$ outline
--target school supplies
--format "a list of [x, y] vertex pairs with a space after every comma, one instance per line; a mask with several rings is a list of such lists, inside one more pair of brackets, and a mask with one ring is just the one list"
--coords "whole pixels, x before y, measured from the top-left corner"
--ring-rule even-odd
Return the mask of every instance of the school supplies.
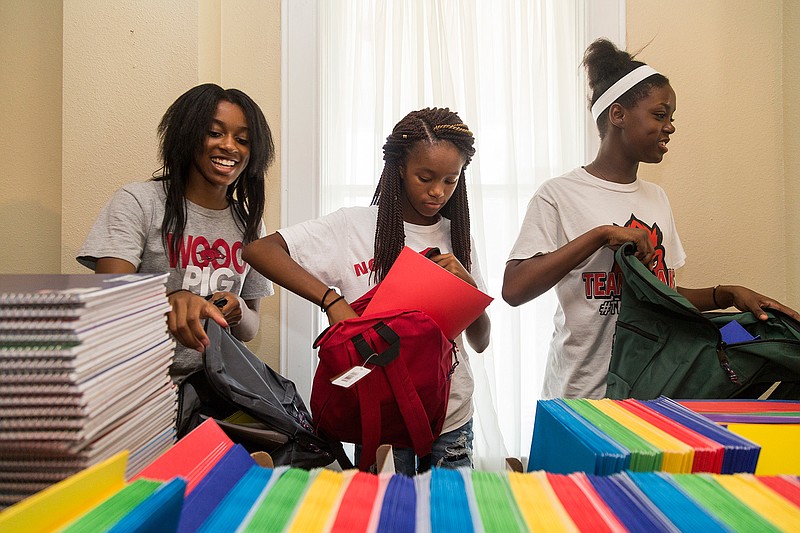
[[540, 400], [537, 405], [528, 471], [543, 470], [555, 473], [583, 472], [595, 475], [606, 475], [622, 471], [709, 472], [715, 473], [754, 472], [761, 448], [755, 443], [721, 427], [666, 398], [651, 401], [625, 400], [582, 400], [566, 399]]
[[121, 452], [128, 449], [127, 476], [135, 474], [174, 442], [175, 391], [168, 373], [175, 345], [167, 330], [165, 314], [170, 308], [165, 292], [166, 274], [88, 274], [80, 275], [0, 275], [0, 509]]
[[493, 299], [482, 292], [408, 247], [404, 247], [390, 270], [378, 286], [362, 315], [366, 317], [386, 311], [409, 310], [422, 311], [434, 320], [448, 339], [454, 339], [479, 317]]
[[0, 513], [0, 530], [4, 531], [47, 532], [55, 530], [66, 525], [114, 494], [125, 486], [124, 476], [128, 455], [128, 451], [123, 451], [108, 459], [81, 471], [16, 504]]

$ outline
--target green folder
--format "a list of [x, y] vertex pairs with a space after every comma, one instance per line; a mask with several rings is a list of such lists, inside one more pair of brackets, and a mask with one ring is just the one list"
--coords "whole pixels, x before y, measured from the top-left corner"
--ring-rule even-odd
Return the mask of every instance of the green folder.
[[565, 403], [576, 412], [631, 452], [629, 470], [637, 472], [649, 472], [661, 470], [663, 455], [662, 451], [611, 417], [602, 412], [585, 399], [563, 399]]

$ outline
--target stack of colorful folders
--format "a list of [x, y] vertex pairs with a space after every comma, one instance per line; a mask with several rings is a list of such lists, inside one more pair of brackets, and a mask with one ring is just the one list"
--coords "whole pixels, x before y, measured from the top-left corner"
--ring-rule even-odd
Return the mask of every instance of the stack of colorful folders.
[[127, 449], [131, 455], [126, 463], [128, 477], [160, 455], [174, 440], [174, 420], [176, 409], [176, 392], [167, 373], [175, 347], [166, 327], [165, 312], [170, 309], [165, 293], [166, 274], [96, 275], [0, 275], [0, 509]]
[[800, 441], [800, 401], [782, 400], [680, 400], [681, 405], [712, 420], [718, 424], [727, 427], [731, 432], [749, 439], [761, 446], [761, 452], [755, 474], [767, 475], [778, 474], [789, 474], [800, 475], [800, 455], [797, 451], [797, 446]]
[[564, 474], [579, 472], [596, 475], [606, 475], [624, 471], [643, 472], [661, 471], [675, 473], [707, 472], [720, 473], [755, 472], [760, 450], [758, 444], [717, 425], [712, 421], [667, 398], [662, 397], [652, 401], [561, 399], [538, 401], [529, 461], [528, 471], [540, 470]]
[[95, 466], [0, 513], [0, 531], [193, 531], [314, 532], [358, 533], [363, 532], [474, 532], [579, 531], [648, 532], [701, 531], [705, 533], [736, 531], [800, 531], [800, 479], [789, 476], [757, 476], [750, 474], [674, 474], [662, 472], [624, 472], [611, 475], [499, 472], [483, 472], [465, 468], [450, 470], [437, 468], [413, 478], [388, 472], [376, 475], [353, 470], [342, 472], [324, 469], [262, 468], [238, 445], [233, 445], [211, 419], [188, 435], [129, 483], [123, 481], [124, 455]]

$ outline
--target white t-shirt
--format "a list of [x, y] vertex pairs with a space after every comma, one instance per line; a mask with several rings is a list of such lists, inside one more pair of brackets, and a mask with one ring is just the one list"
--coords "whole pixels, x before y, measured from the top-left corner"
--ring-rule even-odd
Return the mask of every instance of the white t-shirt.
[[[675, 285], [674, 271], [685, 263], [685, 253], [679, 238], [668, 198], [659, 186], [639, 179], [629, 184], [612, 183], [593, 176], [580, 167], [544, 183], [530, 201], [518, 238], [509, 256], [509, 260], [521, 260], [555, 251], [595, 227], [610, 224], [639, 227], [650, 231], [656, 250], [657, 266], [653, 272], [674, 289]], [[619, 269], [615, 266], [613, 250], [604, 246], [570, 272], [555, 285], [558, 304], [554, 319], [555, 329], [550, 346], [543, 388], [542, 397], [599, 398], [604, 397], [617, 311], [619, 307], [621, 284]]]
[[[323, 217], [279, 230], [287, 245], [292, 258], [306, 270], [327, 285], [338, 287], [347, 301], [352, 302], [369, 290], [373, 284], [369, 279], [374, 258], [374, 242], [378, 210], [377, 206], [343, 208]], [[442, 433], [459, 428], [471, 418], [473, 413], [472, 400], [474, 383], [468, 356], [460, 336], [456, 340], [459, 350], [459, 363], [452, 378], [446, 417]], [[450, 220], [442, 217], [435, 225], [423, 226], [404, 223], [405, 245], [418, 252], [430, 247], [438, 247], [442, 253], [451, 253]], [[470, 273], [481, 291], [486, 291], [473, 243], [471, 257], [472, 265]]]

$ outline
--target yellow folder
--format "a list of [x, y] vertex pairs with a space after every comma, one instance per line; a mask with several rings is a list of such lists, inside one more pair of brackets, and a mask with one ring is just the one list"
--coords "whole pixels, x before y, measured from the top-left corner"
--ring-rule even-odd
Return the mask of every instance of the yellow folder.
[[800, 424], [764, 424], [742, 423], [731, 423], [727, 426], [730, 431], [748, 439], [761, 446], [755, 474], [760, 475], [778, 475], [783, 474], [800, 475], [800, 455], [797, 451], [797, 446], [800, 441]]
[[662, 471], [674, 473], [691, 473], [695, 449], [653, 425], [617, 404], [614, 400], [608, 399], [601, 400], [589, 400], [590, 404], [596, 407], [656, 447], [663, 451]]
[[0, 531], [9, 533], [22, 532], [28, 533], [52, 531], [66, 525], [107, 499], [125, 486], [125, 470], [129, 451], [124, 451], [108, 459], [84, 470], [0, 512]]
[[508, 475], [511, 488], [519, 509], [530, 531], [545, 531], [569, 533], [577, 533], [578, 529], [548, 482], [544, 472], [538, 471], [529, 473], [509, 472]]

